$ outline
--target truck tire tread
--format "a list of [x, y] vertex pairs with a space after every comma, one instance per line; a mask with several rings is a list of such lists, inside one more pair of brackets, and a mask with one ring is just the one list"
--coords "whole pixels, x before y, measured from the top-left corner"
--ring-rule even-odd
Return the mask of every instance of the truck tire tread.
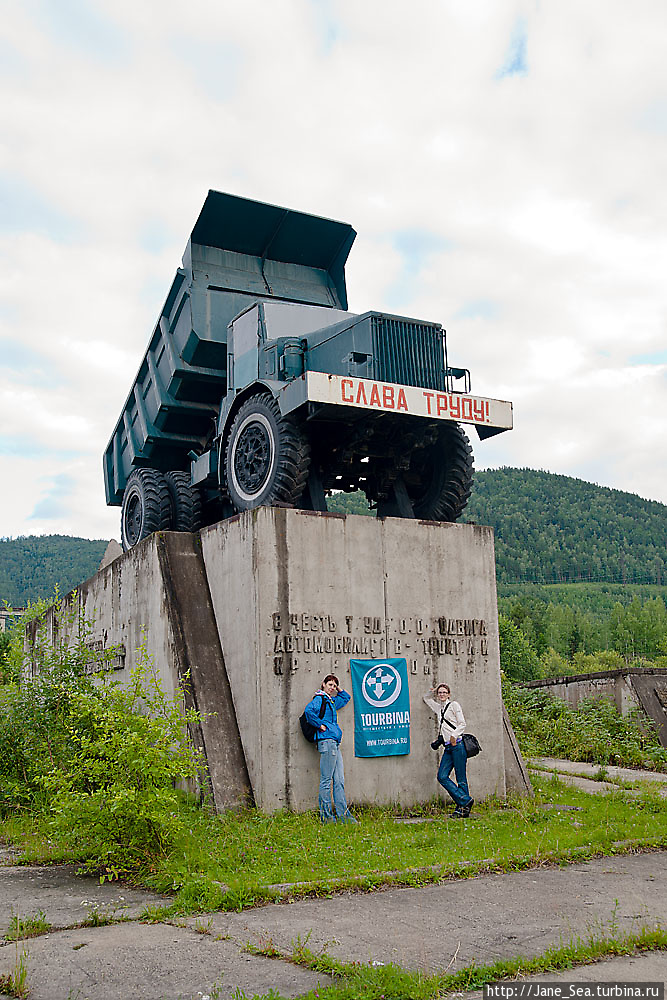
[[156, 531], [169, 529], [171, 520], [171, 507], [167, 483], [163, 474], [157, 470], [149, 468], [137, 468], [130, 474], [124, 491], [121, 514], [121, 543], [125, 552], [144, 538]]
[[201, 497], [199, 489], [191, 484], [191, 478], [189, 473], [181, 471], [168, 471], [165, 475], [171, 506], [171, 530], [179, 532], [197, 532], [201, 526]]

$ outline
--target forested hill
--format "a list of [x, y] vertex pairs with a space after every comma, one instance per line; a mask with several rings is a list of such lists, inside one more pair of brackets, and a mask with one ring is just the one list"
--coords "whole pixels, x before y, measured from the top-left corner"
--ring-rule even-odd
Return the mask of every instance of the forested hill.
[[498, 580], [505, 583], [531, 581], [546, 583], [586, 580], [625, 583], [667, 583], [667, 506], [632, 494], [594, 485], [578, 479], [527, 469], [503, 468], [476, 473], [474, 491], [463, 519], [493, 526], [496, 538], [496, 556]]
[[[550, 583], [592, 580], [614, 583], [636, 583], [667, 584], [667, 506], [627, 493], [601, 487], [573, 478], [527, 469], [506, 468], [476, 473], [473, 493], [463, 519], [495, 528], [497, 572], [499, 583]], [[29, 601], [52, 597], [56, 584], [64, 595], [96, 571], [108, 542], [54, 535], [0, 540], [0, 601], [19, 608]], [[330, 498], [329, 509], [369, 514], [364, 494], [339, 495]]]
[[18, 608], [42, 598], [52, 598], [56, 585], [63, 596], [96, 571], [108, 544], [107, 540], [93, 540], [61, 535], [19, 537], [15, 539], [0, 538], [0, 607], [5, 603]]

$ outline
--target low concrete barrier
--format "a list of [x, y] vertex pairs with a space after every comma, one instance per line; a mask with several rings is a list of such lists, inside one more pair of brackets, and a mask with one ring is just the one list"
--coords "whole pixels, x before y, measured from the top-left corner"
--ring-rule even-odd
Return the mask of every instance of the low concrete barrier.
[[526, 682], [521, 685], [526, 688], [544, 688], [552, 695], [565, 701], [573, 707], [585, 698], [607, 698], [613, 702], [621, 714], [625, 715], [635, 708], [640, 709], [655, 723], [662, 746], [667, 747], [667, 669], [627, 667], [614, 670], [563, 676]]

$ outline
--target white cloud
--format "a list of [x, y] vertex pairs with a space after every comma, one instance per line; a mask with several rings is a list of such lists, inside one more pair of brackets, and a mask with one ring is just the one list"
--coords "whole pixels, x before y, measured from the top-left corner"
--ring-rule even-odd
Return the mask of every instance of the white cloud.
[[[515, 431], [476, 445], [477, 465], [515, 463], [579, 476], [667, 502], [667, 490], [656, 455], [667, 431], [665, 367], [641, 361], [664, 350], [666, 321], [667, 103], [663, 54], [667, 12], [662, 0], [537, 3], [532, 0], [416, 3], [290, 0], [269, 4], [193, 0], [186, 13], [176, 1], [66, 0], [57, 6], [37, 1], [8, 8], [0, 26], [0, 393], [0, 460], [13, 489], [3, 500], [0, 534], [60, 531], [93, 536], [117, 535], [118, 510], [105, 508], [100, 461], [208, 187], [349, 221], [360, 233], [347, 267], [350, 309], [386, 308], [442, 322], [448, 328], [451, 361], [471, 368], [476, 392], [515, 400]], [[420, 235], [420, 254], [406, 257], [405, 233]], [[28, 517], [57, 496], [51, 521]], [[511, 54], [519, 71], [501, 76]]]

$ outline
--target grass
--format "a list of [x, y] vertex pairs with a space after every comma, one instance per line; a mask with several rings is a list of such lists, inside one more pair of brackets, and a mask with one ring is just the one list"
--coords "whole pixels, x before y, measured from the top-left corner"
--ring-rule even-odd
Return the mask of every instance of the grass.
[[[316, 956], [302, 941], [297, 941], [288, 952], [282, 953], [271, 943], [263, 948], [248, 947], [253, 953], [286, 960], [333, 978], [331, 986], [323, 984], [303, 995], [303, 1000], [411, 1000], [437, 1000], [446, 994], [473, 990], [505, 980], [514, 980], [528, 976], [571, 969], [610, 957], [628, 955], [667, 948], [667, 931], [658, 925], [642, 927], [634, 933], [619, 935], [613, 926], [608, 933], [590, 933], [586, 938], [576, 937], [570, 942], [530, 958], [503, 959], [488, 965], [470, 965], [455, 972], [427, 974], [405, 970], [394, 964], [375, 966], [342, 962], [323, 953]], [[272, 990], [269, 994], [255, 995], [251, 1000], [284, 1000], [280, 994]]]
[[[438, 799], [416, 813], [429, 822], [403, 824], [400, 809], [370, 808], [356, 811], [361, 823], [356, 826], [321, 825], [315, 813], [266, 815], [254, 809], [218, 817], [184, 799], [179, 816], [179, 835], [175, 848], [164, 857], [149, 859], [132, 873], [132, 883], [173, 896], [172, 901], [142, 916], [146, 920], [222, 909], [238, 911], [267, 901], [326, 895], [349, 888], [367, 891], [390, 885], [421, 885], [488, 871], [510, 871], [546, 863], [559, 863], [619, 852], [628, 848], [667, 847], [667, 803], [650, 791], [629, 799], [621, 789], [599, 798], [565, 785], [556, 776], [535, 779], [536, 797], [505, 802], [491, 801], [475, 809], [472, 820], [456, 823], [447, 819], [448, 811]], [[87, 861], [71, 846], [68, 850], [50, 841], [48, 827], [36, 816], [0, 822], [0, 835], [23, 846], [22, 862]], [[576, 807], [576, 811], [553, 809], [554, 802]]]

